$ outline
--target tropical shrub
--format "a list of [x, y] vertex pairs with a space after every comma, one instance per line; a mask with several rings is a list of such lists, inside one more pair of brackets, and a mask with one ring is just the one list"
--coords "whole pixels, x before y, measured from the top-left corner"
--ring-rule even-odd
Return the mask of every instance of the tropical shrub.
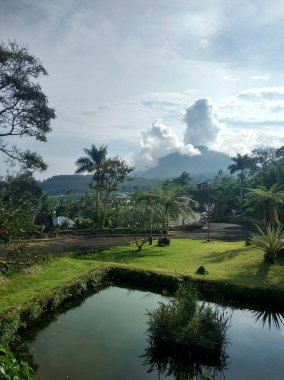
[[274, 262], [277, 252], [284, 248], [283, 231], [283, 225], [279, 224], [275, 225], [267, 224], [265, 229], [261, 229], [257, 224], [258, 233], [251, 233], [250, 239], [250, 243], [264, 252], [264, 260], [270, 262]]
[[34, 377], [34, 370], [26, 362], [21, 360], [17, 360], [14, 355], [8, 347], [0, 345], [0, 378], [7, 380], [15, 380], [19, 379], [24, 380], [32, 380]]

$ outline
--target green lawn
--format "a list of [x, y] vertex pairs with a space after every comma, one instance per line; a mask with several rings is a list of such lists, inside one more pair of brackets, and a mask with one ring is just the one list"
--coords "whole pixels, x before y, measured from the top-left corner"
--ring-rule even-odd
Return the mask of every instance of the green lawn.
[[284, 258], [278, 258], [278, 265], [263, 264], [263, 254], [254, 247], [245, 247], [243, 242], [205, 242], [197, 240], [181, 239], [172, 239], [170, 246], [162, 248], [157, 247], [154, 242], [153, 246], [144, 246], [142, 252], [138, 253], [134, 245], [116, 247], [97, 253], [90, 253], [75, 257], [66, 257], [48, 262], [44, 262], [41, 266], [41, 271], [33, 274], [16, 274], [9, 277], [8, 284], [0, 286], [0, 312], [8, 308], [27, 301], [46, 292], [64, 282], [102, 265], [116, 264], [135, 268], [156, 270], [175, 273], [187, 273], [193, 276], [197, 268], [202, 265], [210, 272], [205, 278], [219, 280], [252, 286], [272, 287], [284, 289]]

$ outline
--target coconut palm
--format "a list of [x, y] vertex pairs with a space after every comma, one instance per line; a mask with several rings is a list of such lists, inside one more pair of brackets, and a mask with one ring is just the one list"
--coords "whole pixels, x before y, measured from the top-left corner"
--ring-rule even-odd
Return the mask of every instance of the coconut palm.
[[284, 248], [283, 231], [283, 225], [279, 224], [275, 225], [268, 224], [264, 230], [257, 225], [258, 233], [251, 233], [250, 239], [250, 243], [258, 248], [264, 252], [264, 259], [269, 262], [274, 262], [277, 252]]
[[242, 209], [243, 197], [243, 192], [245, 176], [245, 171], [249, 169], [252, 169], [253, 165], [253, 160], [247, 154], [245, 155], [237, 154], [236, 158], [235, 156], [230, 159], [235, 163], [228, 166], [228, 170], [229, 170], [231, 175], [237, 172], [240, 172], [239, 179], [240, 177], [240, 193], [241, 207]]
[[281, 190], [283, 187], [276, 183], [269, 188], [264, 187], [266, 186], [258, 186], [254, 189], [249, 189], [249, 191], [246, 195], [246, 205], [249, 210], [252, 206], [255, 210], [260, 207], [265, 210], [267, 224], [269, 222], [272, 224], [279, 223], [279, 216], [277, 206], [280, 204], [284, 203], [284, 191]]
[[75, 172], [75, 174], [79, 174], [87, 172], [89, 173], [93, 173], [93, 179], [96, 183], [95, 188], [96, 188], [97, 198], [99, 195], [100, 188], [102, 177], [102, 167], [107, 155], [107, 146], [103, 145], [98, 148], [93, 144], [90, 149], [85, 148], [83, 149], [87, 156], [81, 157], [74, 163], [78, 168]]

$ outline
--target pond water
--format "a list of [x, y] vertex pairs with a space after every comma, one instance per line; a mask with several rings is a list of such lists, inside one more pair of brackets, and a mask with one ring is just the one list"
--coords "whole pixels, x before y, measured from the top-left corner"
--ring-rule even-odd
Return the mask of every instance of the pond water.
[[[145, 364], [145, 358], [142, 357], [148, 344], [145, 333], [147, 316], [145, 311], [157, 308], [159, 302], [168, 302], [165, 297], [153, 293], [116, 287], [110, 287], [89, 297], [80, 305], [60, 315], [33, 338], [26, 342], [35, 362], [39, 365], [36, 376], [37, 380], [61, 380], [65, 379], [80, 380], [103, 380], [176, 379], [173, 375], [166, 376], [156, 370], [148, 373], [149, 365]], [[269, 329], [268, 323], [263, 326], [263, 318], [257, 319], [253, 312], [234, 309], [232, 313], [231, 326], [227, 334], [230, 342], [225, 349], [228, 357], [226, 368], [220, 372], [215, 372], [216, 378], [235, 380], [245, 379], [254, 380], [283, 380], [284, 366], [284, 328], [276, 329], [275, 324]], [[213, 369], [207, 368], [205, 372], [214, 373]], [[186, 377], [181, 373], [183, 379], [196, 377]]]

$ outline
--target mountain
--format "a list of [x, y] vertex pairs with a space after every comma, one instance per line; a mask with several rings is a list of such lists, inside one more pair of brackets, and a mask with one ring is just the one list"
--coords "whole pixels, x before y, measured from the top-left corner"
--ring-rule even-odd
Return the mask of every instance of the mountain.
[[[68, 195], [72, 196], [77, 195], [81, 195], [89, 190], [89, 185], [91, 182], [93, 175], [57, 175], [42, 181], [43, 182], [39, 181], [38, 184], [42, 190], [50, 195], [57, 196], [64, 195]], [[119, 191], [131, 192], [135, 190], [139, 190], [141, 191], [148, 190], [152, 186], [160, 182], [159, 180], [152, 178], [154, 179], [141, 178], [136, 176], [131, 178], [131, 180], [123, 183], [118, 186]]]
[[40, 188], [45, 192], [51, 195], [60, 195], [68, 193], [73, 194], [79, 194], [84, 193], [87, 189], [92, 179], [92, 175], [58, 175], [49, 178], [39, 183]]
[[[163, 179], [177, 177], [183, 172], [188, 172], [192, 178], [192, 183], [195, 184], [210, 179], [221, 169], [226, 171], [228, 166], [232, 163], [229, 156], [223, 153], [211, 150], [204, 146], [197, 146], [202, 155], [192, 157], [175, 153], [170, 154], [159, 159], [157, 167], [141, 172], [136, 172], [131, 181], [120, 184], [119, 191], [123, 191], [130, 192], [136, 190], [146, 190], [155, 184], [159, 183]], [[38, 183], [42, 190], [56, 196], [65, 194], [76, 195], [82, 194], [89, 189], [89, 185], [92, 179], [92, 175], [57, 175]]]
[[202, 174], [209, 174], [216, 173], [220, 170], [227, 170], [227, 168], [231, 163], [231, 158], [227, 154], [212, 150], [211, 150], [204, 146], [197, 146], [201, 153], [201, 155], [195, 156], [188, 156], [177, 153], [173, 153], [163, 157], [158, 160], [158, 165], [154, 168], [139, 172], [137, 175], [149, 178], [164, 178], [177, 177], [183, 172], [187, 172], [191, 175]]

